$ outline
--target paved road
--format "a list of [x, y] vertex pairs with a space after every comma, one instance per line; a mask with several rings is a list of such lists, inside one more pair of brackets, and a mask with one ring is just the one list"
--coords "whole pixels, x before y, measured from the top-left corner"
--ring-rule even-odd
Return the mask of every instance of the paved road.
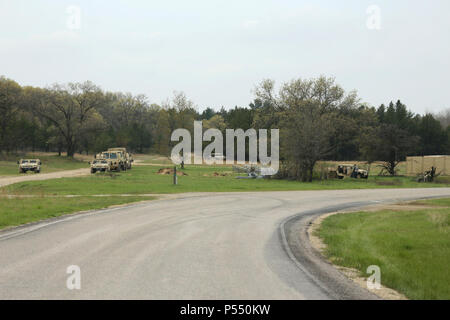
[[[127, 298], [166, 299], [320, 299], [339, 298], [328, 293], [298, 261], [293, 261], [286, 249], [280, 228], [288, 217], [298, 214], [310, 215], [333, 206], [346, 206], [356, 202], [392, 201], [433, 196], [450, 196], [450, 188], [436, 189], [401, 189], [283, 192], [237, 193], [211, 194], [207, 196], [187, 195], [177, 199], [163, 200], [79, 215], [0, 233], [0, 299], [30, 298], [69, 299]], [[81, 269], [81, 290], [67, 290], [66, 285], [66, 270], [69, 265], [78, 265]]]

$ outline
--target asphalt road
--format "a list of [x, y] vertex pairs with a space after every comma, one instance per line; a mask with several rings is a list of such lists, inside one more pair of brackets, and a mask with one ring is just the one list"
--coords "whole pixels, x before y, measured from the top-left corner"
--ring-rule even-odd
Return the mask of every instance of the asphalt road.
[[[312, 217], [322, 212], [354, 206], [433, 196], [450, 196], [450, 188], [434, 189], [399, 189], [282, 192], [232, 193], [201, 195], [185, 195], [178, 199], [162, 200], [71, 216], [0, 233], [0, 299], [84, 299], [122, 298], [139, 299], [335, 299], [352, 297], [353, 288], [347, 286], [344, 293], [329, 279], [314, 271], [315, 266], [302, 256], [308, 253], [295, 247], [308, 242], [295, 236], [295, 221], [305, 221], [302, 217]], [[81, 271], [81, 290], [69, 290], [66, 286], [69, 265], [78, 265]], [[291, 248], [289, 241], [299, 242]], [[369, 298], [362, 293], [361, 298]]]

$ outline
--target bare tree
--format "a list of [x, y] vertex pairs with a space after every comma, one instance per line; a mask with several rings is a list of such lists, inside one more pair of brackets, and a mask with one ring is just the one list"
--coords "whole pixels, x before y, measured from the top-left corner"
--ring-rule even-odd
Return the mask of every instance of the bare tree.
[[446, 128], [450, 126], [450, 108], [448, 108], [434, 115], [435, 118], [440, 121], [442, 128], [446, 129]]

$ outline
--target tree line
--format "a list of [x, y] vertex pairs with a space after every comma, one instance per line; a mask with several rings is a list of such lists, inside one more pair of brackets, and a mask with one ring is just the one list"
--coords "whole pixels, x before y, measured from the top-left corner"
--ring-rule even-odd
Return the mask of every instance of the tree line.
[[168, 155], [175, 142], [170, 141], [171, 133], [178, 128], [186, 128], [192, 132], [194, 120], [203, 120], [203, 128], [216, 128], [224, 132], [226, 128], [233, 129], [280, 129], [280, 154], [283, 165], [280, 175], [305, 181], [311, 181], [314, 166], [318, 160], [359, 160], [368, 162], [383, 161], [386, 171], [394, 176], [399, 162], [404, 160], [407, 155], [425, 155], [448, 154], [450, 150], [450, 109], [438, 114], [429, 113], [422, 115], [411, 112], [400, 100], [374, 107], [362, 102], [355, 92], [347, 92], [332, 78], [322, 76], [314, 79], [297, 79], [284, 83], [277, 89], [273, 80], [264, 80], [254, 90], [255, 98], [246, 106], [237, 106], [228, 110], [223, 107], [218, 110], [208, 107], [200, 113], [194, 103], [182, 92], [175, 92], [173, 97], [160, 104], [150, 103], [146, 96], [119, 92], [106, 92], [92, 82], [57, 84], [44, 88], [22, 86], [10, 79], [0, 76], [0, 153], [14, 153], [25, 150], [38, 151], [67, 152], [67, 156], [73, 156], [76, 152], [90, 154], [98, 152], [112, 146], [123, 146], [134, 152], [142, 153], [153, 152]]

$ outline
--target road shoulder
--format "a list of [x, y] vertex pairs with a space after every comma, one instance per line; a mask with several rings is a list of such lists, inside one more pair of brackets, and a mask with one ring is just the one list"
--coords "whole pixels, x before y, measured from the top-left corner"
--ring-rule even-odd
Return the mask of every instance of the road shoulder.
[[354, 210], [337, 211], [324, 214], [321, 215], [312, 220], [307, 229], [308, 238], [312, 248], [325, 260], [350, 280], [360, 287], [371, 292], [373, 294], [384, 300], [408, 300], [405, 296], [397, 291], [382, 285], [380, 289], [371, 289], [367, 287], [367, 278], [361, 277], [358, 270], [337, 265], [332, 262], [323, 254], [326, 249], [326, 244], [316, 235], [316, 231], [320, 228], [321, 223], [328, 217], [337, 214], [343, 214], [361, 211], [373, 211], [385, 209], [399, 208], [406, 209], [406, 206], [390, 205], [374, 205], [376, 206], [371, 206]]
[[307, 277], [324, 291], [331, 299], [344, 300], [377, 300], [381, 298], [366, 289], [359, 286], [336, 268], [317, 251], [311, 244], [308, 232], [308, 228], [317, 217], [329, 213], [354, 208], [359, 208], [368, 205], [368, 203], [355, 202], [344, 205], [329, 207], [318, 210], [314, 210], [300, 213], [283, 221], [280, 225], [280, 236], [285, 250], [293, 262], [304, 272]]

